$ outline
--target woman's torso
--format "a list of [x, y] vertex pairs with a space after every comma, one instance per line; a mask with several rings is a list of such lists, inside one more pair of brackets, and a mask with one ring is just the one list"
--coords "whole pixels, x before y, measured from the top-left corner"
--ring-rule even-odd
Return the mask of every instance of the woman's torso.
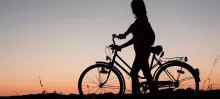
[[134, 23], [133, 24], [133, 28], [132, 35], [133, 33], [134, 46], [152, 46], [154, 43], [155, 39], [155, 35], [153, 30], [149, 22], [147, 17], [142, 18], [136, 19]]

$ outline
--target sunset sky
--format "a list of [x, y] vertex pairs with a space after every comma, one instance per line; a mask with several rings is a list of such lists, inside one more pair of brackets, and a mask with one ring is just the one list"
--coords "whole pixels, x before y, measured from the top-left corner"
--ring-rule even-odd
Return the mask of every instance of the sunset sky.
[[[105, 61], [105, 46], [111, 44], [111, 34], [117, 34], [124, 33], [127, 29], [135, 20], [130, 7], [131, 0], [0, 0], [0, 86], [0, 96], [31, 94], [40, 93], [41, 91], [39, 76], [41, 77], [44, 86], [48, 92], [53, 92], [54, 90], [67, 94], [73, 93], [78, 94], [77, 84], [80, 75], [84, 69], [98, 61]], [[144, 0], [147, 10], [149, 20], [156, 35], [155, 45], [162, 45], [165, 53], [164, 57], [187, 56], [189, 60], [187, 63], [191, 65], [195, 68], [200, 68], [201, 80], [200, 86], [202, 86], [210, 73], [213, 65], [214, 60], [220, 53], [220, 5], [220, 0]], [[121, 50], [118, 54], [131, 65], [134, 58], [133, 45]], [[211, 77], [211, 84], [220, 84], [220, 63], [216, 63]], [[129, 36], [126, 40], [117, 41], [119, 45], [130, 39], [132, 35]]]

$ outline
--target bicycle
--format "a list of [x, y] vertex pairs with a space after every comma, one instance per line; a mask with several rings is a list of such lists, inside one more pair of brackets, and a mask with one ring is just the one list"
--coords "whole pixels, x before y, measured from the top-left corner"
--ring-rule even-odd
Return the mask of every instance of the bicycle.
[[[106, 46], [106, 49], [111, 50], [113, 55], [112, 57], [110, 52], [106, 56], [106, 61], [110, 62], [98, 61], [94, 64], [86, 68], [82, 73], [79, 78], [78, 85], [78, 90], [80, 95], [84, 96], [92, 94], [104, 94], [108, 93], [119, 94], [124, 94], [125, 92], [126, 86], [124, 77], [121, 71], [123, 71], [128, 75], [130, 76], [130, 72], [131, 68], [117, 53], [119, 51], [111, 48], [112, 47]], [[193, 92], [191, 96], [195, 96], [195, 94], [199, 89], [199, 85], [200, 79], [199, 74], [199, 70], [194, 68], [190, 65], [186, 63], [188, 61], [187, 57], [179, 57], [167, 58], [163, 58], [164, 54], [164, 51], [162, 50], [162, 46], [158, 45], [154, 47], [151, 47], [152, 51], [152, 59], [150, 65], [150, 70], [155, 69], [155, 72], [153, 74], [153, 79], [154, 81], [157, 85], [159, 90], [170, 89], [171, 89], [176, 92], [183, 90], [189, 90], [189, 89]], [[142, 81], [144, 82], [140, 82], [140, 89], [142, 94], [146, 94], [149, 89], [147, 83], [147, 81]], [[130, 70], [126, 70], [120, 63], [116, 61], [116, 57], [126, 66]], [[115, 43], [115, 38], [117, 37], [114, 33], [112, 36], [113, 45], [117, 45]], [[143, 76], [139, 75], [139, 79], [144, 79], [146, 80]], [[188, 84], [185, 87], [184, 84]]]

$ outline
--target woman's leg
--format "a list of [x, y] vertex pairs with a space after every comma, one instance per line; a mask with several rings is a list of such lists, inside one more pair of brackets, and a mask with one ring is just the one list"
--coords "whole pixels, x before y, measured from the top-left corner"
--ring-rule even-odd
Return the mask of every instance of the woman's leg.
[[142, 65], [141, 63], [140, 67], [144, 75], [147, 80], [150, 91], [150, 92], [153, 96], [154, 97], [158, 96], [157, 95], [158, 90], [157, 86], [153, 81], [152, 74], [151, 76], [151, 71], [149, 66], [149, 62], [148, 62], [150, 55], [150, 50], [149, 52], [147, 48], [145, 51], [145, 52], [142, 53]]
[[139, 60], [140, 60], [137, 55], [135, 57], [131, 71], [130, 75], [131, 73], [132, 85], [132, 93], [134, 97], [136, 97], [138, 92], [139, 92], [140, 88], [139, 86], [138, 75], [139, 70], [140, 72], [140, 67], [138, 66], [140, 66], [139, 62], [140, 64]]
[[138, 74], [141, 69], [143, 70], [144, 76], [148, 79], [152, 79], [149, 69], [148, 59], [150, 55], [150, 52], [147, 51], [147, 47], [146, 47], [140, 46], [142, 47], [135, 47], [136, 56], [135, 57], [131, 71], [132, 87], [132, 93], [135, 97], [140, 91], [140, 87], [138, 79]]

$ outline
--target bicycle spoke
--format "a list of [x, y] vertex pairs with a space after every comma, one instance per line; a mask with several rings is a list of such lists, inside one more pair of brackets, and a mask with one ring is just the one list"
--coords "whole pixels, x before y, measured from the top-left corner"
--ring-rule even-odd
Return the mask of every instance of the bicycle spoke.
[[97, 68], [98, 75], [99, 79], [98, 78], [99, 83], [101, 83], [101, 79], [100, 72], [99, 68]]
[[118, 89], [120, 87], [118, 86], [104, 86], [101, 88], [107, 88], [114, 89]]
[[87, 81], [92, 81], [90, 82], [94, 83], [98, 85], [97, 81], [96, 83], [90, 76], [88, 77], [84, 77], [88, 79], [89, 80], [83, 79]]
[[86, 87], [82, 89], [91, 88], [98, 88], [98, 86], [84, 86]]
[[93, 93], [93, 90], [100, 88], [97, 86], [93, 86], [95, 87], [91, 87], [87, 88], [89, 87], [81, 89], [85, 92], [87, 92], [87, 94]]
[[[176, 81], [173, 76], [175, 75], [173, 74], [172, 74], [168, 71], [171, 71], [167, 69], [163, 72], [162, 73], [160, 76], [164, 77], [163, 78], [162, 82], [163, 81], [172, 81], [172, 82]], [[160, 79], [161, 81], [161, 78]]]
[[[117, 94], [118, 92], [115, 92], [116, 91], [110, 88], [103, 88], [108, 91], [106, 91], [107, 93], [113, 92], [114, 94]], [[116, 90], [118, 90], [116, 89]]]
[[174, 82], [175, 81], [176, 81], [174, 77], [173, 78], [172, 74], [169, 74], [171, 73], [167, 70], [165, 70], [165, 72], [170, 79], [170, 80]]
[[190, 77], [186, 78], [179, 80], [179, 82], [182, 82], [187, 80], [194, 79], [193, 77]]
[[96, 93], [101, 89], [99, 88], [94, 92]]
[[[88, 73], [90, 74], [87, 74], [90, 79], [93, 80], [92, 76], [93, 77], [94, 77], [98, 80], [96, 77], [97, 77], [95, 72], [92, 70], [92, 71]], [[90, 75], [91, 75], [91, 76], [90, 77]], [[87, 77], [87, 76], [86, 75], [86, 77]]]

